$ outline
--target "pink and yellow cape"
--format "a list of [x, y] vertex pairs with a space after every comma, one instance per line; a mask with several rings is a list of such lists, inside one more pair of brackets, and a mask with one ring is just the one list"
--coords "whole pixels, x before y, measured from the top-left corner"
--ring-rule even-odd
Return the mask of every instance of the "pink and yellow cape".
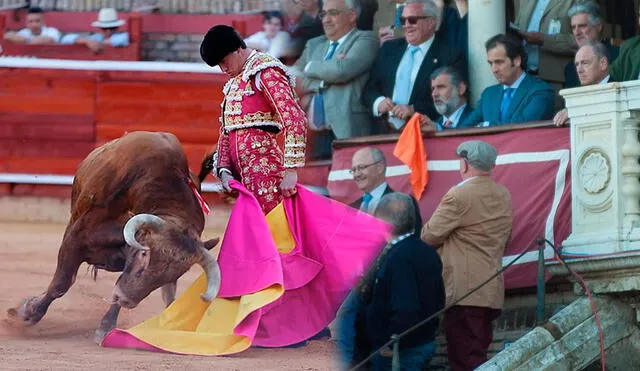
[[313, 193], [298, 185], [297, 195], [286, 199], [265, 217], [256, 199], [237, 181], [231, 185], [240, 194], [231, 214], [218, 257], [222, 279], [219, 295], [210, 304], [201, 300], [199, 294], [205, 291], [206, 281], [204, 275], [195, 281], [185, 292], [160, 314], [128, 330], [116, 329], [109, 333], [101, 344], [106, 347], [134, 348], [183, 354], [210, 355], [223, 355], [241, 352], [253, 345], [268, 347], [286, 346], [308, 339], [322, 330], [331, 322], [344, 298], [385, 244], [389, 229], [387, 224], [338, 202]]

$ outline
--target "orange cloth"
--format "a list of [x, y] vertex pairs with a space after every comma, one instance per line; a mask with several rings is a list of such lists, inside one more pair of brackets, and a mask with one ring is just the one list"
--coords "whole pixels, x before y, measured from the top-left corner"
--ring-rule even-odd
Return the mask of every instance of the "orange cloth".
[[411, 170], [410, 183], [414, 195], [419, 201], [428, 183], [427, 156], [422, 136], [420, 121], [420, 114], [416, 113], [410, 118], [402, 132], [394, 149], [393, 154], [405, 164]]

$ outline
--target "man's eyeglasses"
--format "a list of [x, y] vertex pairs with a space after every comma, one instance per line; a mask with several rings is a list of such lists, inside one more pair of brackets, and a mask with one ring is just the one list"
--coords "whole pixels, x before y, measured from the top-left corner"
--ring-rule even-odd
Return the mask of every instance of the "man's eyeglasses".
[[357, 172], [361, 172], [370, 167], [381, 162], [380, 160], [378, 161], [376, 161], [370, 164], [364, 165], [359, 165], [354, 167], [349, 170], [349, 173], [352, 175], [356, 173]]
[[407, 23], [407, 20], [410, 25], [415, 25], [420, 20], [430, 18], [427, 16], [411, 16], [407, 17], [400, 17], [400, 24], [405, 25], [406, 21]]
[[353, 9], [346, 9], [342, 10], [338, 9], [328, 9], [330, 10], [320, 12], [319, 15], [320, 18], [323, 18], [327, 16], [335, 17], [339, 15], [341, 13], [346, 12], [351, 10]]

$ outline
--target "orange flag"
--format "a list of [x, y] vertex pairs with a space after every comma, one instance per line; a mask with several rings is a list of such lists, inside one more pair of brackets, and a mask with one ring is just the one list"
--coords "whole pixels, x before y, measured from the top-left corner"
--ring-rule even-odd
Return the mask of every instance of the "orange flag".
[[394, 149], [393, 154], [405, 164], [411, 171], [410, 178], [410, 182], [414, 196], [419, 200], [423, 193], [428, 182], [427, 161], [427, 155], [424, 146], [420, 124], [420, 114], [416, 113], [410, 118], [402, 132]]

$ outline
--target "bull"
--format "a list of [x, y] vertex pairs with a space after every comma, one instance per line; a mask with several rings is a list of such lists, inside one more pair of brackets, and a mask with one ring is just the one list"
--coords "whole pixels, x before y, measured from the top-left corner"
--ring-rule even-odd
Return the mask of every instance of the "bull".
[[115, 327], [121, 307], [133, 308], [154, 290], [161, 287], [163, 302], [168, 306], [175, 298], [177, 279], [195, 264], [201, 265], [207, 276], [207, 290], [201, 295], [203, 300], [209, 301], [216, 296], [220, 285], [220, 271], [215, 258], [209, 250], [218, 243], [218, 239], [200, 241], [205, 221], [199, 198], [195, 191], [210, 170], [211, 158], [205, 158], [198, 179], [189, 171], [187, 159], [177, 138], [169, 133], [133, 132], [96, 148], [79, 165], [72, 185], [71, 215], [59, 250], [56, 271], [46, 291], [38, 296], [26, 298], [17, 308], [9, 309], [9, 314], [29, 326], [41, 321], [52, 301], [64, 295], [74, 283], [80, 265], [84, 262], [109, 272], [122, 272], [115, 283], [110, 307], [95, 333], [95, 340], [100, 343], [104, 336]]

